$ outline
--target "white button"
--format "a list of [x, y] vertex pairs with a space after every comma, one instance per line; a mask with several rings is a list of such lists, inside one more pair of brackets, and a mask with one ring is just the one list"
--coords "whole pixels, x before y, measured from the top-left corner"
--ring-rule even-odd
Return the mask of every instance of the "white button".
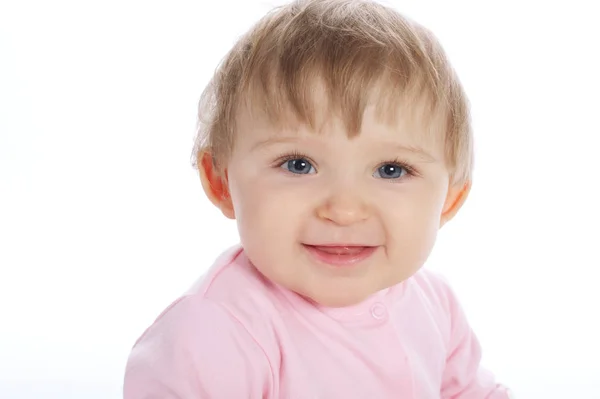
[[381, 303], [376, 303], [371, 309], [371, 313], [373, 317], [374, 318], [380, 320], [384, 319], [387, 315], [387, 311], [385, 306]]

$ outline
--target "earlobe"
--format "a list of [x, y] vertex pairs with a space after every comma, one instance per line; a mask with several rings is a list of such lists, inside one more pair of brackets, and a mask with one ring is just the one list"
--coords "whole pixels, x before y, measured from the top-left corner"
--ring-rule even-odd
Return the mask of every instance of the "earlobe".
[[234, 219], [235, 215], [228, 187], [226, 171], [224, 177], [220, 174], [215, 166], [212, 155], [209, 151], [202, 151], [198, 153], [197, 161], [202, 186], [206, 195], [213, 204], [221, 210], [221, 211], [227, 218]]
[[466, 200], [470, 191], [472, 185], [471, 181], [470, 181], [462, 185], [454, 185], [449, 187], [448, 192], [444, 206], [441, 216], [440, 223], [440, 227], [441, 227], [453, 218], [458, 212]]

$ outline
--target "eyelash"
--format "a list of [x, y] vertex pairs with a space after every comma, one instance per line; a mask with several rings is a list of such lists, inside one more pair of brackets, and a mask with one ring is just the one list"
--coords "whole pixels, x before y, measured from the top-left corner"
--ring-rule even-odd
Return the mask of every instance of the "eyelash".
[[292, 152], [286, 154], [280, 157], [275, 161], [274, 166], [275, 167], [281, 167], [284, 163], [292, 160], [301, 159], [305, 159], [311, 163], [316, 170], [316, 167], [311, 159], [311, 158], [304, 154], [296, 151], [292, 151]]
[[[278, 158], [275, 162], [273, 166], [276, 167], [280, 167], [286, 162], [292, 160], [301, 159], [305, 159], [308, 161], [316, 168], [314, 161], [309, 157], [301, 152], [293, 151]], [[408, 177], [414, 177], [419, 175], [416, 169], [407, 163], [403, 161], [398, 158], [395, 158], [390, 160], [379, 163], [376, 169], [386, 165], [392, 165], [400, 167], [406, 170]]]
[[377, 170], [378, 169], [383, 166], [388, 165], [392, 165], [400, 167], [406, 170], [408, 176], [411, 177], [418, 176], [418, 173], [416, 169], [410, 165], [403, 161], [398, 158], [396, 158], [391, 160], [385, 161], [381, 163], [377, 166]]

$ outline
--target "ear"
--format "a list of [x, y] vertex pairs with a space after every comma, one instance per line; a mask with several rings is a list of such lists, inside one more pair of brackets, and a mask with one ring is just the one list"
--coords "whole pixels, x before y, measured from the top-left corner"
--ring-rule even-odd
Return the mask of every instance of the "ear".
[[466, 200], [470, 191], [472, 185], [471, 181], [470, 181], [462, 185], [458, 184], [452, 185], [449, 187], [448, 192], [440, 220], [440, 228], [453, 218], [458, 212]]
[[225, 171], [223, 176], [218, 172], [211, 153], [207, 151], [202, 151], [198, 153], [197, 163], [200, 174], [201, 183], [205, 193], [211, 202], [228, 218], [235, 219], [235, 215], [228, 187], [227, 176], [227, 172]]

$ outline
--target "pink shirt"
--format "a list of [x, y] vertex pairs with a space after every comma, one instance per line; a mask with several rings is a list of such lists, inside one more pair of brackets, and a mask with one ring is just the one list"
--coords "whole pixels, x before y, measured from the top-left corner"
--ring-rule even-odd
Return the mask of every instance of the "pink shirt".
[[314, 399], [318, 398], [371, 399], [399, 398], [404, 399], [484, 399], [509, 398], [508, 390], [495, 383], [491, 375], [479, 367], [481, 349], [449, 287], [431, 272], [422, 270], [405, 282], [376, 294], [361, 304], [349, 308], [333, 309], [322, 308], [266, 280], [250, 263], [242, 250], [237, 246], [219, 258], [208, 273], [190, 291], [167, 308], [135, 344], [127, 365], [124, 388], [124, 399], [190, 399], [205, 398], [228, 399]]

